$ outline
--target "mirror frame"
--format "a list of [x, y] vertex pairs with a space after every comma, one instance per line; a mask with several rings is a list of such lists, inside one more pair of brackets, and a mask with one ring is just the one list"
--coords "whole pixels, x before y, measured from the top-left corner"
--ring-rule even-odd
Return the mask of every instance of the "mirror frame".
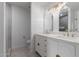
[[[71, 15], [71, 12], [69, 7], [65, 5], [60, 9], [59, 13], [60, 15], [60, 12], [65, 6], [68, 11], [68, 32], [71, 32], [71, 17], [70, 19]], [[61, 32], [62, 32], [62, 31], [58, 31]], [[64, 32], [65, 31], [63, 31], [63, 32]]]

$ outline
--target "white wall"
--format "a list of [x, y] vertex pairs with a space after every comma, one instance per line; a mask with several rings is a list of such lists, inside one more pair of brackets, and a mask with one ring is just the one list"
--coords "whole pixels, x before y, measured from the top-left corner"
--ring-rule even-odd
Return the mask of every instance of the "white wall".
[[12, 6], [12, 48], [26, 47], [26, 44], [27, 40], [31, 39], [29, 38], [30, 36], [30, 15], [29, 17], [30, 13], [30, 10], [28, 9], [16, 6]]
[[0, 2], [0, 57], [4, 56], [4, 3], [2, 2]]
[[44, 21], [43, 23], [44, 19], [44, 8], [40, 6], [41, 4], [37, 2], [33, 2], [31, 5], [31, 42], [32, 44], [31, 45], [32, 49], [34, 44], [33, 35], [36, 33], [43, 33], [44, 29]]
[[36, 2], [37, 3], [32, 3], [31, 6], [31, 34], [40, 33], [44, 32], [43, 31], [43, 23], [44, 11], [42, 7]]

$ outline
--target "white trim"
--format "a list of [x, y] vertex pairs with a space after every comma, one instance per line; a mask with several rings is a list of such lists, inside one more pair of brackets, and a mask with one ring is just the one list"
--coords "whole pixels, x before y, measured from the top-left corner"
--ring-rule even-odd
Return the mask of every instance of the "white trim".
[[71, 32], [71, 17], [70, 19], [71, 15], [70, 12], [70, 8], [68, 8], [68, 32]]
[[6, 2], [2, 3], [4, 4], [4, 43], [3, 41], [4, 45], [4, 56], [6, 56], [6, 25], [5, 27], [6, 23], [6, 9], [5, 11], [6, 6]]

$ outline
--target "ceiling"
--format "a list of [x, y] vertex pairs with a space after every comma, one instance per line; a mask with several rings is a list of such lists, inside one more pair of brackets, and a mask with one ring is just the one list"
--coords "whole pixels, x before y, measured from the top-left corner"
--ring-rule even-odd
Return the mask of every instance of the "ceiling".
[[[46, 8], [49, 8], [50, 6], [50, 8], [56, 5], [57, 4], [61, 2], [39, 2], [37, 3]], [[65, 4], [74, 10], [79, 10], [79, 2], [67, 2], [67, 4]]]
[[[57, 3], [59, 2], [32, 2], [39, 5], [45, 8], [47, 8], [51, 7]], [[30, 7], [31, 6], [31, 2], [6, 2], [9, 4], [19, 6], [26, 7]]]
[[45, 7], [49, 7], [50, 5], [56, 3], [54, 2], [38, 2], [41, 6]]
[[[6, 2], [9, 4], [19, 6], [26, 7], [30, 7], [31, 6], [31, 2]], [[45, 8], [46, 8], [55, 3], [56, 2], [32, 2], [39, 5]]]
[[72, 9], [75, 10], [79, 10], [79, 2], [68, 2], [67, 5], [68, 6]]
[[38, 5], [39, 3], [42, 7], [46, 8], [50, 8], [58, 3], [59, 2], [39, 2]]
[[6, 2], [9, 4], [18, 6], [25, 7], [30, 7], [30, 2]]

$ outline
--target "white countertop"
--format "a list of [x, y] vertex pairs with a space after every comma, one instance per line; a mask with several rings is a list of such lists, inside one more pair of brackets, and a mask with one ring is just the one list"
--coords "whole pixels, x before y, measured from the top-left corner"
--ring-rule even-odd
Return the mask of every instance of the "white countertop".
[[79, 44], [79, 37], [68, 37], [59, 35], [47, 34], [42, 34], [39, 33], [35, 35], [39, 35], [50, 38], [57, 38], [54, 40], [60, 40], [73, 43]]

